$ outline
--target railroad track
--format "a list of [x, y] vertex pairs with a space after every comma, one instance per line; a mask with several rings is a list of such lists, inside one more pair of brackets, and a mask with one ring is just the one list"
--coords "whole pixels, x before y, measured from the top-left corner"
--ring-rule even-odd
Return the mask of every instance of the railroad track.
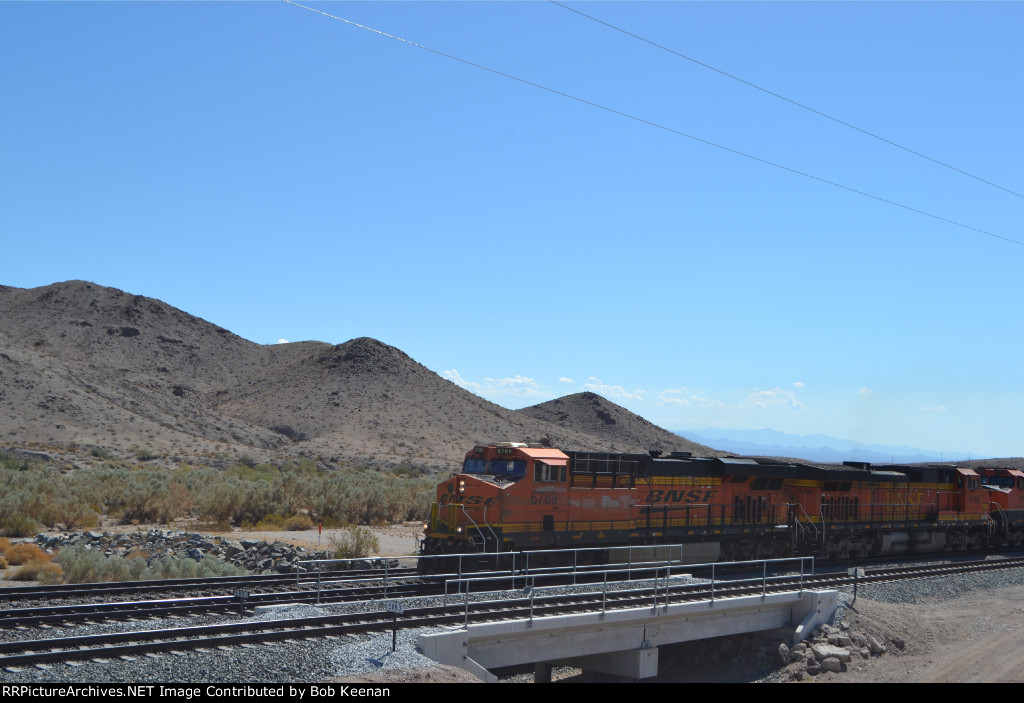
[[72, 626], [79, 623], [93, 624], [118, 620], [157, 619], [205, 614], [229, 613], [252, 614], [257, 606], [288, 604], [333, 604], [393, 598], [423, 597], [438, 594], [442, 586], [435, 583], [391, 583], [386, 588], [382, 585], [338, 587], [329, 587], [324, 589], [250, 594], [244, 601], [233, 595], [224, 595], [87, 604], [35, 607], [6, 610], [0, 617], [0, 629], [23, 628], [33, 626]]
[[[344, 637], [387, 630], [393, 626], [411, 628], [525, 618], [640, 607], [656, 608], [685, 601], [715, 599], [803, 589], [839, 588], [852, 585], [855, 577], [833, 574], [824, 576], [792, 575], [769, 579], [743, 579], [711, 585], [706, 583], [672, 583], [677, 579], [661, 578], [644, 587], [610, 591], [590, 587], [585, 592], [527, 598], [470, 601], [468, 596], [461, 602], [405, 609], [402, 619], [395, 622], [391, 614], [379, 609], [380, 603], [368, 604], [365, 609], [346, 614], [252, 622], [248, 621], [178, 628], [169, 628], [0, 643], [0, 668], [15, 671], [24, 666], [49, 666], [56, 662], [79, 660], [111, 661], [119, 658], [129, 660], [162, 652], [181, 653], [189, 650], [253, 646], [262, 642]], [[953, 564], [880, 569], [856, 580], [858, 584], [944, 576], [990, 570], [1024, 567], [1024, 558], [1016, 558]]]
[[[9, 601], [44, 601], [56, 598], [105, 598], [142, 593], [193, 591], [222, 591], [243, 588], [278, 589], [315, 584], [319, 575], [314, 572], [304, 572], [298, 575], [294, 573], [144, 581], [17, 586], [0, 589], [0, 605]], [[358, 570], [336, 570], [320, 572], [319, 577], [322, 582], [379, 578], [385, 574], [385, 569], [362, 569]], [[415, 568], [404, 568], [387, 569], [388, 578], [409, 578], [417, 575]]]

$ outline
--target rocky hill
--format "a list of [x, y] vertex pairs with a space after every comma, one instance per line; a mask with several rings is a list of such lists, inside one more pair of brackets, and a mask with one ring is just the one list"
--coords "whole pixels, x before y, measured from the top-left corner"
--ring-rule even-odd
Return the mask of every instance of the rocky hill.
[[33, 289], [0, 287], [0, 443], [14, 448], [102, 449], [116, 453], [165, 456], [168, 460], [247, 454], [259, 460], [308, 456], [330, 464], [406, 465], [428, 469], [451, 468], [474, 443], [493, 441], [537, 441], [568, 449], [607, 451], [683, 450], [711, 456], [714, 450], [683, 440], [595, 394], [578, 394], [515, 412], [488, 402], [430, 371], [397, 349], [365, 337], [334, 346], [320, 341], [261, 346], [162, 302], [82, 281], [71, 281]]
[[698, 456], [725, 456], [726, 454], [683, 438], [662, 428], [592, 392], [584, 392], [563, 397], [515, 411], [516, 414], [539, 420], [610, 442], [616, 451], [628, 451], [624, 447], [640, 447], [660, 450], [666, 453], [673, 451], [686, 451]]

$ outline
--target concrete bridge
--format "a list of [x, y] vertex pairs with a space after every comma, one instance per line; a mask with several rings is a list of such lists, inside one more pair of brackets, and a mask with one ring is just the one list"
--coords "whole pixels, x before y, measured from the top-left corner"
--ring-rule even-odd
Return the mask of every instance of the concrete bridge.
[[552, 666], [572, 666], [588, 672], [606, 674], [634, 681], [658, 675], [658, 650], [661, 646], [681, 642], [747, 633], [782, 630], [794, 641], [802, 640], [818, 625], [829, 621], [838, 605], [837, 591], [806, 591], [749, 596], [590, 613], [471, 625], [445, 632], [422, 635], [419, 641], [425, 655], [441, 663], [466, 669], [486, 682], [497, 681], [490, 669], [534, 663], [538, 682], [549, 681]]

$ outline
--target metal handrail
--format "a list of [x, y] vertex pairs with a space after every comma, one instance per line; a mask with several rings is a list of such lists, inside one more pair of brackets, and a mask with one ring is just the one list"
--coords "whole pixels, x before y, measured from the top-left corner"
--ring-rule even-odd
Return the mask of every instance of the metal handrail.
[[[714, 605], [716, 585], [752, 579], [735, 579], [716, 577], [716, 569], [733, 566], [761, 566], [760, 586], [762, 599], [767, 598], [767, 584], [790, 577], [784, 575], [768, 576], [768, 564], [799, 563], [799, 581], [797, 592], [804, 593], [804, 578], [814, 574], [814, 557], [804, 556], [790, 558], [680, 565], [667, 565], [663, 562], [651, 564], [642, 570], [633, 565], [631, 570], [652, 572], [652, 577], [643, 579], [652, 581], [654, 610], [658, 607], [659, 589], [664, 588], [665, 592], [663, 609], [667, 611], [669, 604], [669, 580], [675, 570], [711, 567], [711, 578], [708, 582], [711, 590], [709, 607]], [[484, 589], [475, 591], [476, 594], [493, 593], [501, 591], [486, 591], [486, 584], [490, 582], [503, 582], [508, 580], [508, 576], [480, 576], [446, 580], [444, 597], [446, 602], [450, 594], [448, 583], [459, 586], [455, 593], [463, 593], [465, 597], [465, 616], [464, 627], [468, 627], [469, 599], [472, 585], [484, 585]], [[560, 585], [537, 586], [535, 582], [546, 577], [564, 576], [564, 571], [560, 573], [523, 575], [525, 595], [530, 598], [532, 619], [533, 600], [539, 588], [555, 589], [565, 587]], [[602, 595], [602, 613], [606, 606], [609, 574], [621, 573], [622, 569], [606, 569], [587, 573], [604, 576], [602, 583], [592, 585], [599, 588]], [[516, 590], [514, 580], [511, 589], [502, 590]]]

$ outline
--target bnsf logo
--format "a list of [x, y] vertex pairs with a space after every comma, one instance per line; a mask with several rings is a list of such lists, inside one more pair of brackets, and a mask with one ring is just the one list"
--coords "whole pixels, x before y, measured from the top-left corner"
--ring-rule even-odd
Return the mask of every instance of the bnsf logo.
[[689, 491], [679, 490], [652, 489], [647, 496], [648, 504], [663, 503], [679, 503], [690, 504], [709, 503], [715, 492], [712, 490], [702, 490], [698, 489]]
[[464, 505], [473, 507], [481, 505], [493, 505], [498, 501], [492, 497], [486, 499], [482, 496], [464, 496], [461, 501], [455, 501], [456, 495], [441, 495], [438, 503], [442, 506], [458, 502], [460, 502]]

